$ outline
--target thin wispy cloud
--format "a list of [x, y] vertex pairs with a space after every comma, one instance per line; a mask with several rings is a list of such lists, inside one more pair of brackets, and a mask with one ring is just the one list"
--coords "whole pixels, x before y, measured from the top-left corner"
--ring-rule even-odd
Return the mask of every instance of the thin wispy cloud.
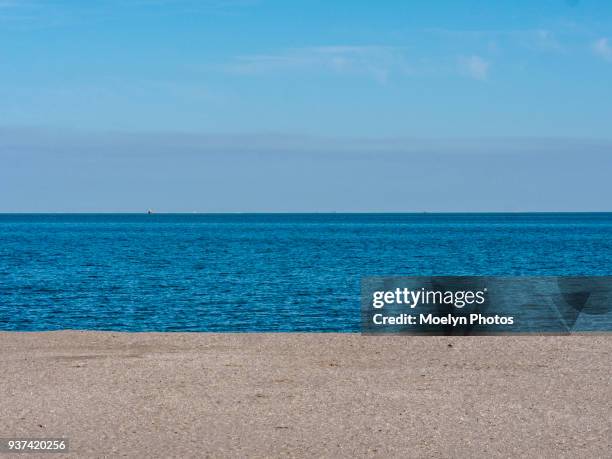
[[292, 70], [311, 71], [340, 74], [362, 75], [372, 78], [380, 83], [386, 82], [392, 73], [408, 73], [410, 69], [406, 55], [406, 49], [399, 47], [370, 45], [364, 46], [333, 45], [331, 46], [318, 46], [288, 49], [278, 53], [246, 55], [235, 58], [226, 68], [230, 72], [240, 74], [262, 74]]
[[435, 36], [442, 40], [442, 51], [434, 55], [425, 55], [408, 39], [405, 44], [389, 46], [380, 45], [320, 46], [293, 48], [270, 53], [243, 55], [234, 58], [225, 68], [229, 72], [239, 74], [270, 74], [293, 70], [332, 73], [342, 75], [366, 75], [383, 84], [394, 76], [420, 76], [460, 75], [483, 81], [489, 79], [492, 62], [492, 57], [504, 49], [522, 49], [527, 52], [564, 54], [569, 48], [563, 41], [564, 34], [547, 28], [532, 28], [534, 29], [478, 30], [424, 29], [424, 33], [428, 40], [436, 41]]
[[506, 30], [485, 29], [463, 30], [433, 28], [435, 29], [426, 29], [426, 33], [454, 40], [469, 40], [493, 43], [504, 43], [508, 46], [517, 46], [538, 51], [559, 52], [565, 49], [556, 32], [545, 28]]
[[601, 38], [597, 40], [592, 44], [593, 52], [600, 57], [608, 61], [612, 61], [612, 45], [608, 38]]
[[557, 38], [555, 33], [545, 29], [538, 29], [533, 31], [525, 37], [527, 45], [533, 47], [538, 50], [542, 51], [546, 51], [557, 52], [562, 51], [564, 48]]
[[221, 10], [228, 8], [237, 8], [251, 6], [259, 3], [258, 0], [107, 0], [108, 3], [119, 7], [122, 6], [165, 7], [170, 7], [182, 9], [182, 11], [198, 11]]
[[459, 57], [459, 64], [460, 72], [464, 75], [477, 80], [484, 81], [488, 79], [489, 73], [490, 63], [482, 57], [475, 55], [471, 56], [463, 56]]
[[270, 153], [288, 155], [304, 153], [313, 154], [362, 154], [384, 153], [407, 154], [479, 154], [486, 153], [490, 155], [531, 153], [536, 154], [552, 154], [556, 153], [579, 154], [584, 151], [608, 155], [612, 154], [612, 139], [588, 139], [577, 137], [440, 137], [433, 138], [421, 137], [408, 137], [328, 136], [310, 135], [287, 132], [272, 132], [250, 133], [239, 132], [227, 133], [175, 131], [96, 131], [34, 127], [13, 127], [0, 124], [0, 158], [4, 155], [13, 157], [44, 152], [51, 154], [60, 150], [80, 157], [104, 155], [119, 157], [130, 155], [155, 157], [169, 152], [173, 155], [188, 154], [232, 154], [236, 155]]

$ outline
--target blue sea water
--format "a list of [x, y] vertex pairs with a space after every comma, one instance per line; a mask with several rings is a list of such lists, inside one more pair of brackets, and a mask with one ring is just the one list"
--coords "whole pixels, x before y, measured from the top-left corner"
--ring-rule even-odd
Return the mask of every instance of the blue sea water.
[[557, 275], [612, 275], [612, 213], [557, 214], [220, 214], [137, 214], [8, 214], [0, 215], [0, 330], [96, 329], [134, 331], [360, 331], [360, 280], [363, 276], [460, 275], [550, 276]]

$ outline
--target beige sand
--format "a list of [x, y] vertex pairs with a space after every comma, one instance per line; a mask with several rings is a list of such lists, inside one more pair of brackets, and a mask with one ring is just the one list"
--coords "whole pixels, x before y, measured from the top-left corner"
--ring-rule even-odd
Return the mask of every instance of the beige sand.
[[73, 332], [46, 333], [0, 333], [0, 436], [69, 437], [72, 456], [235, 457], [289, 456], [362, 457], [609, 457], [612, 438], [612, 387], [611, 382], [612, 336], [436, 338], [398, 337], [364, 337], [357, 335], [301, 334], [136, 334]]

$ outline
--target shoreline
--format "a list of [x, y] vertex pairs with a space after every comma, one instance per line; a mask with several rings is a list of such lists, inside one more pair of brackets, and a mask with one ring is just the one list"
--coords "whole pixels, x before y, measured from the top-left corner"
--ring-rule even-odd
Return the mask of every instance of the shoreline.
[[69, 438], [71, 456], [132, 455], [203, 457], [306, 455], [310, 456], [441, 457], [575, 456], [602, 457], [611, 449], [612, 412], [609, 358], [612, 353], [612, 335], [447, 337], [385, 336], [327, 333], [182, 333], [56, 331], [48, 332], [0, 332], [1, 410], [4, 414], [2, 437]]

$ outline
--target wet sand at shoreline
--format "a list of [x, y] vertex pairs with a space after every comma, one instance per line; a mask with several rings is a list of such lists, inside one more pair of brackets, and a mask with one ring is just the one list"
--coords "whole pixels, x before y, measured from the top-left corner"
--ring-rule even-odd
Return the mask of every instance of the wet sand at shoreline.
[[344, 334], [220, 334], [80, 332], [68, 331], [39, 333], [0, 333], [0, 412], [2, 416], [0, 437], [69, 438], [70, 456], [207, 457], [262, 457], [266, 456], [383, 457], [606, 457], [612, 447], [612, 335], [492, 337], [371, 337]]

